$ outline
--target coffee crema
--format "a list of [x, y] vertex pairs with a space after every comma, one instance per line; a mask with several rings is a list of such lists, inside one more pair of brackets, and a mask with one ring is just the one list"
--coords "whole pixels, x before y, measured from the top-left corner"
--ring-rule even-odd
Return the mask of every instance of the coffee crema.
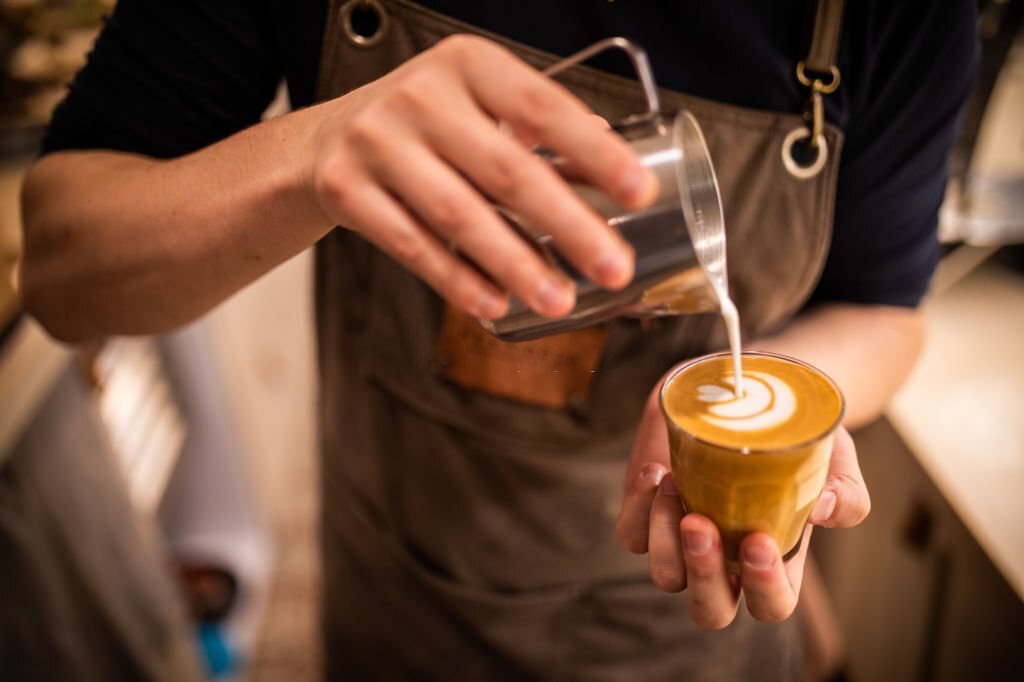
[[735, 395], [735, 375], [731, 358], [723, 356], [709, 358], [685, 368], [671, 377], [663, 392], [663, 405], [667, 416], [684, 431], [706, 442], [743, 451], [776, 450], [800, 444], [818, 437], [835, 426], [843, 409], [841, 396], [833, 384], [819, 372], [805, 365], [768, 355], [745, 355], [743, 359], [743, 395]]

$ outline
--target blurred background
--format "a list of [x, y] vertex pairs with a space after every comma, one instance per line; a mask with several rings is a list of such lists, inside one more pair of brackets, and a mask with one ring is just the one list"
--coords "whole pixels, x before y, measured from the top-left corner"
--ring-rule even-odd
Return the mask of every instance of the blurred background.
[[[82, 62], [113, 0], [0, 0], [0, 611], [51, 613], [66, 653], [81, 648], [81, 661], [112, 632], [133, 633], [160, 625], [128, 622], [118, 604], [143, 590], [155, 610], [178, 613], [183, 630], [181, 658], [197, 661], [208, 679], [315, 681], [319, 671], [315, 377], [311, 305], [311, 257], [302, 253], [185, 330], [160, 338], [111, 339], [88, 349], [59, 346], [20, 310], [16, 282], [20, 237], [18, 188], [53, 107]], [[919, 680], [1018, 679], [1024, 664], [1024, 501], [1024, 408], [1024, 63], [1023, 2], [980, 2], [979, 32], [984, 50], [982, 68], [951, 163], [951, 179], [940, 221], [945, 254], [926, 305], [930, 337], [925, 356], [883, 419], [855, 434], [874, 505], [871, 517], [856, 530], [815, 533], [814, 555], [798, 613], [804, 633], [808, 680]], [[5, 647], [46, 645], [27, 625], [0, 631], [0, 662]], [[131, 561], [154, 577], [150, 585], [128, 586], [119, 580], [118, 566]], [[38, 592], [6, 594], [4, 575], [31, 575]], [[111, 522], [122, 530], [123, 544], [105, 547], [89, 534]], [[133, 679], [133, 672], [98, 670], [92, 679]], [[266, 115], [288, 110], [283, 96]], [[1, 679], [23, 679], [11, 671], [0, 669]]]

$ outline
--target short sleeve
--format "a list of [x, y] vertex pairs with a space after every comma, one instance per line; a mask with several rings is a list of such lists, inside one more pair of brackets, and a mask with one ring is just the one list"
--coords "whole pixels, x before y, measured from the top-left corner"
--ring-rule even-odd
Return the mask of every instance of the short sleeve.
[[162, 158], [179, 156], [208, 145], [258, 121], [282, 76], [269, 23], [267, 7], [257, 0], [121, 0], [106, 21], [86, 64], [70, 85], [66, 98], [58, 105], [42, 145], [43, 153], [66, 149], [106, 149], [139, 153]]
[[937, 222], [947, 179], [947, 160], [957, 133], [958, 116], [973, 81], [978, 56], [974, 2], [897, 3], [884, 12], [857, 12], [857, 3], [848, 4], [849, 21], [842, 39], [851, 41], [840, 64], [850, 100], [850, 118], [845, 127], [846, 139], [839, 175], [832, 246], [813, 300], [915, 307], [924, 296], [938, 259]]

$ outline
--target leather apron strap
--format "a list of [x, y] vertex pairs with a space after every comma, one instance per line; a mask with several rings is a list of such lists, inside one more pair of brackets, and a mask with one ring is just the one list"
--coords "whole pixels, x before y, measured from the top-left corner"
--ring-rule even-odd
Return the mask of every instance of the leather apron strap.
[[841, 75], [836, 63], [840, 39], [844, 0], [817, 0], [813, 18], [813, 28], [806, 58], [796, 65], [796, 76], [800, 83], [810, 89], [810, 96], [806, 103], [804, 116], [808, 123], [809, 134], [807, 138], [808, 145], [815, 154], [814, 160], [806, 164], [796, 163], [793, 147], [798, 138], [794, 136], [788, 139], [789, 147], [784, 154], [787, 170], [796, 177], [813, 177], [827, 158], [828, 149], [822, 135], [825, 122], [823, 96], [832, 93], [839, 87]]
[[836, 63], [841, 33], [842, 18], [844, 10], [844, 0], [816, 0], [813, 16], [813, 26], [810, 43], [807, 51], [807, 55], [803, 61], [806, 69], [816, 73], [828, 74]]

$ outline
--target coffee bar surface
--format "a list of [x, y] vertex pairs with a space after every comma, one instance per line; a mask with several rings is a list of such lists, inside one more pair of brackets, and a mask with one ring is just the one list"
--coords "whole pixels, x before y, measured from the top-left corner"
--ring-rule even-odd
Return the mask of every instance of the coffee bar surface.
[[933, 295], [924, 305], [928, 333], [925, 351], [907, 383], [891, 403], [887, 417], [916, 456], [921, 465], [1016, 593], [1024, 599], [1024, 466], [1024, 275], [990, 260], [947, 289]]

